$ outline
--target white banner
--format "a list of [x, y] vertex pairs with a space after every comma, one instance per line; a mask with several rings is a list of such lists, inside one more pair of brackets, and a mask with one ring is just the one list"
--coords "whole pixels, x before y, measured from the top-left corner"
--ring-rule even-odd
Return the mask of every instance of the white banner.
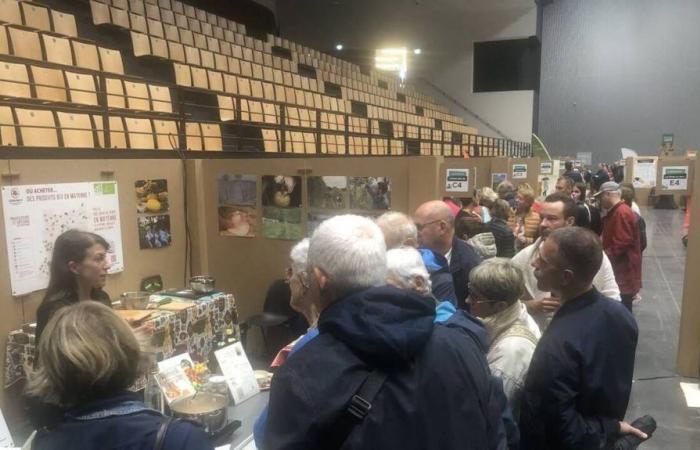
[[97, 182], [12, 186], [2, 187], [3, 209], [12, 292], [13, 296], [22, 295], [46, 288], [49, 280], [51, 257], [55, 240], [62, 233], [70, 229], [76, 229], [93, 232], [103, 237], [109, 243], [108, 260], [111, 265], [109, 274], [124, 271], [117, 182]]

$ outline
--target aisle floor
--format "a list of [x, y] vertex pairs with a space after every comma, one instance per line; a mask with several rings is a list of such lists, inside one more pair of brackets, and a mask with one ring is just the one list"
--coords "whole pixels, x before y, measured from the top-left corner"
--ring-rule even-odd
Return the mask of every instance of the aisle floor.
[[682, 210], [658, 210], [648, 209], [642, 211], [647, 225], [648, 246], [643, 255], [643, 276], [642, 301], [634, 309], [640, 332], [635, 365], [635, 379], [627, 419], [630, 420], [649, 413], [657, 420], [658, 430], [651, 440], [639, 448], [646, 450], [700, 450], [700, 409], [687, 408], [685, 399], [679, 385], [681, 381], [696, 382], [699, 380], [685, 380], [675, 376], [679, 326], [685, 268], [686, 251], [681, 242], [683, 214]]

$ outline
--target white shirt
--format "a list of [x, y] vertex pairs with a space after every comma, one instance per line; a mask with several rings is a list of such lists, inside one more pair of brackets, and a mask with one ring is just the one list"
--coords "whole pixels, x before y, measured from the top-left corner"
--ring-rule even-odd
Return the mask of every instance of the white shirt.
[[[534, 268], [531, 264], [534, 260], [534, 255], [541, 242], [541, 238], [538, 238], [533, 244], [523, 249], [512, 258], [512, 262], [522, 270], [525, 287], [532, 299], [539, 300], [551, 296], [551, 293], [540, 291], [537, 287], [537, 281], [534, 275]], [[620, 292], [615, 277], [612, 266], [605, 252], [603, 252], [603, 258], [600, 269], [593, 280], [593, 284], [600, 293], [607, 297], [617, 301], [621, 301]], [[552, 315], [542, 314], [532, 314], [533, 317], [543, 331]]]
[[451, 264], [452, 247], [450, 247], [449, 251], [444, 255], [447, 261], [448, 265]]

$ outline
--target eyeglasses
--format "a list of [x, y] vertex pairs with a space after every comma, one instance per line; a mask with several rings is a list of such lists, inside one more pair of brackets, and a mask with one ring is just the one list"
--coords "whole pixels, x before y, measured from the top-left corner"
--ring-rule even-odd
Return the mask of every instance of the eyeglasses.
[[433, 221], [432, 221], [422, 224], [416, 223], [415, 225], [418, 232], [422, 231], [426, 226], [439, 222], [443, 221], [443, 219], [438, 219]]

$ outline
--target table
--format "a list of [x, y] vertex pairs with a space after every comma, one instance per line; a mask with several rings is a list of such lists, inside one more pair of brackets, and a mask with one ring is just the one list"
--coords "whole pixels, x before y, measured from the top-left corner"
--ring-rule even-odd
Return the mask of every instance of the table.
[[234, 432], [231, 444], [231, 450], [242, 443], [246, 439], [253, 434], [253, 429], [255, 422], [262, 411], [267, 405], [269, 401], [269, 391], [263, 391], [238, 405], [230, 406], [228, 410], [228, 414], [229, 420], [241, 420], [241, 427]]
[[[213, 338], [218, 333], [225, 333], [227, 328], [233, 328], [235, 335], [239, 336], [237, 309], [233, 295], [225, 293], [216, 293], [193, 301], [191, 306], [176, 312], [158, 310], [157, 315], [145, 322], [153, 330], [147, 340], [159, 361], [181, 353], [189, 353], [195, 362], [206, 361], [213, 347]], [[21, 330], [11, 331], [8, 336], [5, 358], [5, 389], [27, 378], [25, 369], [33, 366], [35, 351], [35, 334]], [[137, 390], [145, 386], [145, 377], [141, 377], [133, 388]]]

